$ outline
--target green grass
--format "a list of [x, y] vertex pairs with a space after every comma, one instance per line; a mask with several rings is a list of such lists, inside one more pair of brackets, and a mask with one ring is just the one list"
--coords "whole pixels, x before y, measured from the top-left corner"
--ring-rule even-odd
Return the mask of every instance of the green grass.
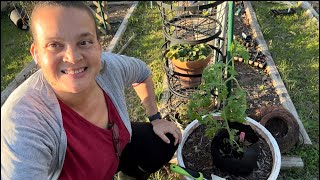
[[[161, 94], [163, 90], [164, 65], [161, 59], [161, 47], [164, 42], [161, 25], [161, 19], [160, 15], [158, 11], [155, 7], [151, 9], [148, 3], [142, 3], [141, 1], [130, 18], [126, 31], [124, 35], [117, 46], [115, 47], [114, 51], [116, 54], [135, 32], [136, 36], [132, 41], [128, 47], [121, 54], [132, 56], [141, 59], [146, 62], [151, 69], [155, 85], [155, 89], [156, 95], [159, 101], [161, 98]], [[132, 120], [137, 121], [144, 121], [146, 117], [144, 108], [140, 104], [140, 100], [135, 94], [132, 88], [127, 90], [127, 96], [128, 106], [129, 112], [132, 116]]]
[[308, 16], [304, 15], [304, 11], [300, 7], [295, 15], [291, 16], [278, 17], [274, 18], [267, 13], [272, 9], [286, 8], [286, 6], [274, 3], [260, 2], [252, 2], [260, 27], [279, 72], [301, 120], [313, 144], [310, 146], [298, 147], [290, 151], [289, 155], [301, 157], [304, 162], [305, 167], [302, 169], [293, 169], [281, 171], [281, 177], [285, 177], [289, 179], [306, 179], [319, 178], [319, 91], [319, 31], [315, 25]]
[[26, 31], [21, 30], [13, 24], [10, 20], [8, 16], [8, 12], [2, 12], [1, 15], [1, 91], [3, 91], [6, 87], [18, 74], [32, 59], [31, 54], [30, 56], [29, 50], [31, 42], [31, 35]]

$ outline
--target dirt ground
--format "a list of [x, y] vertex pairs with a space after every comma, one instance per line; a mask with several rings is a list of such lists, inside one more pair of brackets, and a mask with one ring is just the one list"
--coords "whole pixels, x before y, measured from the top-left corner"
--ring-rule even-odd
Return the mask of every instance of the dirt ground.
[[[246, 90], [247, 94], [247, 101], [248, 107], [247, 114], [250, 116], [255, 113], [255, 110], [265, 105], [281, 105], [279, 98], [272, 84], [271, 79], [266, 70], [243, 63], [244, 62], [235, 61], [235, 66], [238, 73], [237, 79], [239, 80], [239, 84]], [[245, 13], [240, 14], [234, 18], [234, 35], [240, 39], [242, 33], [252, 36], [252, 31], [247, 19]], [[240, 6], [239, 0], [236, 4], [236, 8]], [[259, 50], [255, 47], [256, 51]]]
[[107, 34], [103, 35], [102, 33], [101, 36], [101, 37], [103, 49], [107, 49], [108, 45], [109, 45], [120, 26], [129, 9], [131, 6], [131, 4], [123, 4], [117, 5], [109, 4], [111, 5], [107, 5], [108, 21], [111, 27], [111, 29], [109, 32], [107, 29]]

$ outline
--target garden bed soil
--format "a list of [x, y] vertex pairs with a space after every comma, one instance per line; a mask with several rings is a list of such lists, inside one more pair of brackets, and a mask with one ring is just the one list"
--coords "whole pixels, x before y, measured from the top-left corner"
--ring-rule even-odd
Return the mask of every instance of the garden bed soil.
[[[252, 66], [247, 64], [243, 62], [235, 61], [235, 68], [238, 73], [237, 78], [241, 87], [245, 89], [247, 93], [247, 101], [248, 107], [247, 114], [250, 116], [254, 114], [257, 109], [263, 106], [277, 105], [281, 106], [280, 100], [278, 94], [273, 86], [271, 77], [270, 77], [265, 68], [264, 69]], [[234, 16], [234, 33], [235, 37], [240, 38], [242, 33], [253, 36], [251, 28], [243, 8], [240, 15], [238, 16]], [[238, 1], [235, 4], [235, 10], [241, 5], [243, 7], [243, 4]], [[258, 51], [259, 50], [256, 45], [254, 50]]]

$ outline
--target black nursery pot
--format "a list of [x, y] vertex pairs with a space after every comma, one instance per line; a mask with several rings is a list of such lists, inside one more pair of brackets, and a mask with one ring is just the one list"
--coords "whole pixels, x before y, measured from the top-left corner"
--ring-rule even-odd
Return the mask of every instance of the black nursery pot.
[[258, 152], [254, 148], [252, 145], [258, 141], [258, 138], [256, 134], [253, 130], [250, 125], [246, 125], [239, 123], [229, 123], [229, 127], [232, 129], [236, 129], [240, 132], [245, 132], [245, 140], [253, 144], [244, 149], [244, 153], [240, 153], [232, 149], [230, 144], [223, 140], [226, 138], [229, 138], [229, 133], [228, 135], [227, 129], [221, 129], [215, 136], [212, 141], [211, 146], [211, 153], [214, 165], [218, 168], [225, 171], [237, 176], [246, 176], [250, 174], [257, 165]]

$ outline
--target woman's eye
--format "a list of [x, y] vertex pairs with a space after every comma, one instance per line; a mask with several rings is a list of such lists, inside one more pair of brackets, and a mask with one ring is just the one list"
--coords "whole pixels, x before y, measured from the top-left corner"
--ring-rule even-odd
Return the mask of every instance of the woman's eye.
[[79, 44], [82, 46], [86, 46], [87, 45], [92, 44], [92, 41], [81, 41]]
[[61, 45], [57, 43], [52, 43], [48, 44], [48, 47], [53, 48], [57, 48], [61, 47]]

